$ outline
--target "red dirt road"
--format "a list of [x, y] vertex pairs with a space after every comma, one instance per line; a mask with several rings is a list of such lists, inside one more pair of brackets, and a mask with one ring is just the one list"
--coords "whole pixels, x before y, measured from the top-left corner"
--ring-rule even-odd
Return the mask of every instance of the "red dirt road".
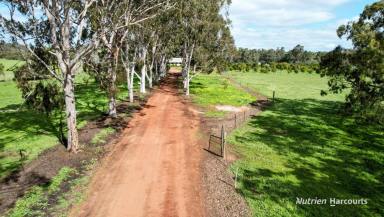
[[200, 188], [200, 165], [202, 148], [199, 144], [198, 128], [200, 122], [198, 116], [190, 106], [178, 95], [175, 87], [176, 79], [175, 74], [171, 74], [167, 83], [162, 85], [159, 89], [154, 91], [146, 106], [140, 113], [135, 115], [129, 125], [124, 131], [120, 139], [93, 178], [86, 201], [71, 213], [71, 216], [109, 217], [119, 217], [162, 216], [166, 217], [179, 216], [191, 216], [196, 217], [205, 215], [202, 202], [202, 194]]

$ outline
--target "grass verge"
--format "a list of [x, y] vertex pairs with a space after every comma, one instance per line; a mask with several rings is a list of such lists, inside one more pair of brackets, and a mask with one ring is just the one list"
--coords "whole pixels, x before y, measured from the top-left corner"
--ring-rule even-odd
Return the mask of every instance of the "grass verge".
[[92, 138], [91, 143], [91, 144], [95, 145], [105, 143], [108, 136], [116, 132], [115, 129], [111, 128], [104, 128], [106, 129], [101, 129], [100, 132], [99, 132]]
[[16, 202], [15, 207], [8, 212], [8, 217], [19, 217], [40, 216], [45, 216], [46, 213], [44, 211], [50, 206], [48, 198], [59, 191], [62, 184], [72, 176], [76, 174], [76, 170], [68, 167], [63, 167], [55, 177], [45, 186], [36, 186], [32, 187], [29, 191], [25, 193], [25, 195]]

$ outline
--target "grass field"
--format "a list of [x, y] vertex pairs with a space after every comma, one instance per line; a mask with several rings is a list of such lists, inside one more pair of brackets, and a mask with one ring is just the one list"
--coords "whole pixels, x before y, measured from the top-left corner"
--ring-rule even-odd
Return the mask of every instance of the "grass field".
[[13, 74], [12, 69], [15, 67], [22, 65], [24, 62], [19, 60], [15, 60], [1, 59], [0, 57], [0, 64], [4, 65], [5, 74], [4, 76], [0, 75], [0, 81], [8, 81], [13, 79]]
[[[4, 81], [0, 83], [0, 179], [21, 167], [21, 165], [34, 159], [42, 152], [48, 148], [52, 147], [58, 143], [56, 128], [52, 124], [52, 121], [48, 120], [45, 115], [27, 109], [23, 107], [19, 110], [23, 102], [21, 95], [14, 81]], [[87, 121], [94, 119], [102, 115], [107, 109], [107, 94], [99, 89], [97, 84], [90, 80], [87, 85], [87, 76], [80, 74], [76, 80], [76, 91], [78, 118], [78, 127], [80, 128], [86, 125]], [[127, 92], [125, 86], [120, 86], [118, 97], [121, 100], [127, 96]], [[21, 159], [20, 152], [27, 156]], [[53, 123], [58, 123], [57, 118]]]
[[272, 99], [273, 92], [274, 90], [277, 98], [292, 99], [305, 99], [309, 98], [312, 99], [336, 101], [344, 101], [345, 97], [345, 94], [331, 94], [325, 97], [320, 96], [321, 90], [328, 90], [327, 78], [321, 78], [318, 74], [312, 73], [313, 74], [305, 73], [290, 73], [283, 71], [279, 71], [277, 72], [265, 73], [245, 72], [247, 73], [239, 72], [230, 72], [229, 75], [234, 78], [243, 85], [247, 86], [254, 89], [260, 93]]
[[[239, 170], [239, 177], [238, 182], [239, 190], [249, 203], [254, 216], [384, 216], [384, 194], [384, 152], [384, 127], [359, 123], [354, 119], [344, 116], [339, 112], [344, 96], [338, 95], [323, 97], [319, 95], [321, 89], [326, 89], [326, 80], [321, 78], [314, 74], [288, 74], [230, 73], [235, 79], [267, 95], [275, 88], [277, 92], [278, 99], [276, 103], [258, 117], [254, 118], [247, 124], [230, 135], [229, 143], [233, 145], [241, 159], [231, 166], [233, 171]], [[345, 205], [330, 207], [328, 198], [349, 199], [368, 198], [368, 205]], [[297, 198], [320, 198], [328, 199], [328, 205], [296, 205]]]
[[193, 97], [195, 103], [208, 109], [207, 116], [215, 116], [219, 117], [225, 115], [225, 112], [218, 111], [213, 107], [216, 105], [224, 105], [239, 106], [243, 106], [255, 101], [256, 99], [248, 93], [241, 91], [232, 85], [226, 79], [221, 76], [217, 74], [206, 75], [201, 74], [196, 77], [192, 79], [190, 86], [190, 90]]

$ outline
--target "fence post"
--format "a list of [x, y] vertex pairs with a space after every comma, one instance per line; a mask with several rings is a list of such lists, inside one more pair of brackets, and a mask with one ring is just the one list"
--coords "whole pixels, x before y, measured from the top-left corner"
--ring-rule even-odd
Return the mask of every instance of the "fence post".
[[275, 101], [275, 91], [273, 91], [273, 104]]
[[237, 114], [235, 114], [235, 130], [237, 126]]
[[235, 179], [235, 184], [234, 185], [235, 189], [237, 189], [237, 185], [238, 173], [239, 167], [236, 168]]
[[225, 148], [225, 142], [226, 144], [225, 140], [225, 136], [224, 125], [222, 125], [221, 134], [221, 139], [222, 155], [224, 159], [226, 159]]
[[244, 123], [246, 120], [246, 111], [244, 111]]

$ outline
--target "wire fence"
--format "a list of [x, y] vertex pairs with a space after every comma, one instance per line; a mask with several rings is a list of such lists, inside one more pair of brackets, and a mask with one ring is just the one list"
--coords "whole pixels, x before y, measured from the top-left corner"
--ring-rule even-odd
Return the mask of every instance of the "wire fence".
[[216, 127], [212, 127], [209, 138], [208, 145], [208, 151], [225, 159], [226, 159], [226, 136], [233, 131], [241, 126], [250, 119], [260, 113], [260, 110], [256, 109], [250, 109], [239, 112], [227, 117], [220, 120]]

